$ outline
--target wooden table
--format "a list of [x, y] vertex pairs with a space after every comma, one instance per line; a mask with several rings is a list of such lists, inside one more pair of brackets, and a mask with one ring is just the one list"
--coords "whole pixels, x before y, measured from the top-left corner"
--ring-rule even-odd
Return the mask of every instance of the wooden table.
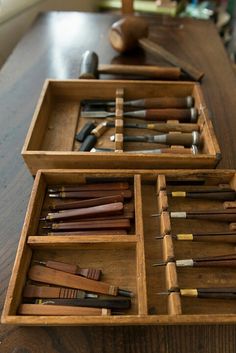
[[[139, 52], [120, 59], [110, 46], [107, 37], [107, 29], [118, 18], [113, 15], [74, 13], [55, 13], [42, 14], [13, 52], [0, 73], [0, 206], [1, 237], [0, 258], [1, 265], [0, 278], [0, 305], [3, 305], [6, 290], [11, 272], [20, 233], [33, 180], [22, 160], [20, 152], [45, 78], [77, 78], [81, 53], [88, 49], [96, 51], [100, 58], [100, 63], [110, 63], [111, 61], [119, 63], [137, 63], [162, 64], [161, 58], [158, 62], [152, 57]], [[142, 327], [64, 327], [32, 328], [0, 326], [0, 352], [8, 353], [45, 352], [49, 353], [102, 352], [118, 352], [201, 353], [231, 353], [236, 351], [236, 326], [227, 326], [223, 326]], [[206, 75], [201, 84], [222, 151], [223, 158], [219, 166], [221, 168], [236, 168], [236, 140], [235, 136], [236, 126], [236, 79], [220, 39], [213, 24], [209, 22], [194, 21], [187, 19], [172, 19], [155, 17], [151, 19], [151, 37], [167, 49], [205, 71]]]

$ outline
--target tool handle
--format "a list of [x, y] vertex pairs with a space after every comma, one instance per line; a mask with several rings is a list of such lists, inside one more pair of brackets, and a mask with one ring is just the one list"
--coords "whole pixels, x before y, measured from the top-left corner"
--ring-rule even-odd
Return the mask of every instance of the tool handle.
[[61, 271], [73, 274], [79, 274], [79, 267], [76, 265], [65, 263], [57, 261], [53, 261], [49, 260], [48, 262], [47, 260], [45, 265], [46, 267]]
[[37, 301], [41, 304], [43, 304], [47, 305], [47, 301], [49, 305], [65, 305], [72, 306], [100, 308], [115, 309], [129, 309], [131, 305], [131, 300], [127, 298], [115, 297], [116, 298], [106, 299], [95, 298], [81, 299], [55, 299], [51, 301], [46, 300], [48, 299], [44, 299]]
[[[171, 133], [166, 135], [166, 144], [171, 145], [182, 145], [188, 147], [189, 147], [192, 145], [194, 145], [199, 146], [200, 142], [200, 135], [196, 131], [192, 133]], [[157, 136], [158, 138], [158, 135]]]
[[146, 110], [146, 112], [145, 116], [147, 120], [171, 120], [188, 121], [195, 122], [196, 120], [195, 115], [194, 117], [192, 113], [196, 111], [192, 109], [180, 109], [168, 108], [166, 109], [150, 109]]
[[100, 198], [106, 196], [115, 196], [120, 195], [124, 197], [125, 198], [131, 198], [132, 196], [132, 191], [128, 189], [129, 190], [97, 190], [81, 191], [75, 192], [77, 191], [71, 192], [63, 192], [59, 193], [59, 197], [66, 198], [76, 198], [81, 199]]
[[22, 315], [43, 316], [59, 316], [57, 315], [66, 316], [70, 315], [75, 316], [107, 316], [111, 314], [110, 310], [102, 308], [76, 307], [55, 305], [33, 304], [21, 304], [18, 311], [18, 314]]
[[121, 195], [116, 195], [112, 196], [108, 196], [104, 197], [96, 198], [85, 200], [68, 202], [66, 201], [58, 203], [55, 203], [52, 207], [53, 210], [63, 210], [79, 208], [95, 206], [111, 203], [118, 202], [122, 202], [124, 201], [124, 197]]
[[135, 65], [103, 64], [98, 66], [98, 69], [99, 73], [106, 74], [114, 74], [135, 75], [147, 77], [154, 79], [171, 79], [176, 80], [180, 78], [181, 73], [181, 69], [177, 67], [161, 67], [155, 66]]
[[87, 136], [81, 145], [79, 149], [79, 151], [84, 151], [82, 152], [89, 151], [95, 146], [95, 145], [97, 141], [97, 137], [94, 135], [91, 134]]
[[50, 220], [65, 220], [69, 218], [91, 217], [95, 217], [99, 215], [108, 215], [120, 213], [122, 212], [124, 207], [122, 202], [118, 202], [116, 203], [112, 203], [101, 205], [84, 208], [75, 209], [67, 210], [60, 212], [49, 214], [47, 218]]
[[129, 229], [131, 225], [130, 224], [130, 220], [128, 219], [124, 219], [120, 218], [122, 219], [107, 220], [85, 221], [76, 222], [60, 223], [53, 223], [52, 225], [52, 229], [55, 230], [63, 231], [72, 230], [78, 230], [91, 229], [89, 230], [96, 229]]
[[79, 132], [79, 133], [76, 134], [75, 139], [80, 142], [83, 142], [88, 135], [89, 135], [92, 130], [96, 128], [96, 125], [94, 123], [90, 122], [89, 122], [85, 124]]
[[37, 265], [31, 267], [28, 274], [29, 279], [49, 284], [64, 286], [69, 288], [80, 289], [97, 293], [112, 295], [117, 295], [118, 288], [115, 286], [104, 282], [91, 280], [80, 276], [68, 273]]
[[217, 299], [236, 299], [236, 293], [219, 293], [199, 292], [198, 290], [198, 298], [202, 298]]
[[98, 64], [98, 57], [96, 53], [88, 50], [82, 55], [80, 66], [80, 71], [79, 78], [82, 79], [97, 79], [98, 77], [98, 70], [97, 72]]
[[138, 40], [139, 46], [143, 49], [152, 54], [159, 57], [160, 56], [170, 63], [178, 67], [179, 67], [192, 78], [196, 81], [200, 81], [203, 77], [205, 73], [197, 69], [187, 62], [177, 57], [165, 49], [163, 47], [152, 41], [147, 38], [142, 38]]
[[195, 261], [194, 259], [194, 267], [236, 267], [236, 259], [224, 260], [223, 258], [222, 260], [218, 260], [200, 261]]

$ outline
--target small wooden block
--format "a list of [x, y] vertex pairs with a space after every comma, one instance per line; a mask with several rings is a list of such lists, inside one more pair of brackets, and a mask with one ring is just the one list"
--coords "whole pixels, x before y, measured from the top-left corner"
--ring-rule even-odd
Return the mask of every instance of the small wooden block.
[[162, 211], [166, 211], [168, 208], [168, 201], [166, 193], [167, 192], [163, 190], [162, 189], [159, 193], [157, 200], [158, 200], [158, 210], [161, 214]]
[[160, 228], [161, 234], [170, 234], [171, 230], [171, 228], [169, 212], [164, 212], [166, 211], [162, 212], [161, 216], [160, 217]]
[[182, 313], [181, 300], [180, 293], [172, 292], [174, 293], [170, 293], [168, 297], [168, 311], [169, 315], [181, 315]]
[[165, 235], [163, 239], [163, 257], [166, 262], [174, 260], [175, 256], [174, 255], [174, 250], [172, 236], [170, 235]]
[[170, 291], [175, 291], [179, 289], [178, 281], [177, 276], [176, 264], [173, 262], [168, 262], [165, 268], [166, 276], [166, 288]]
[[116, 152], [118, 150], [123, 150], [123, 134], [121, 134], [117, 133], [116, 135], [115, 133], [115, 148]]
[[161, 190], [166, 190], [166, 180], [165, 175], [160, 174], [159, 176], [158, 174], [157, 181], [157, 193], [158, 195]]
[[236, 201], [233, 201], [231, 202], [228, 201], [223, 203], [223, 208], [225, 209], [229, 209], [236, 208]]

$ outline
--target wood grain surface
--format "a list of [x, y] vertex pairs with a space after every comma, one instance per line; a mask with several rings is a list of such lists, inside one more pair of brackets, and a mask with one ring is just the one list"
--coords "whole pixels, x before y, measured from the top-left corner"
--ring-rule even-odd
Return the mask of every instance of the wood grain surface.
[[[108, 28], [118, 18], [113, 15], [74, 13], [56, 13], [42, 14], [15, 49], [0, 72], [0, 231], [1, 236], [0, 259], [1, 268], [0, 275], [0, 306], [2, 307], [14, 259], [26, 208], [33, 181], [21, 158], [20, 153], [43, 83], [46, 78], [64, 79], [77, 77], [81, 54], [87, 49], [97, 51], [101, 63], [152, 64], [163, 65], [163, 60], [158, 61], [150, 55], [144, 55], [141, 50], [120, 58], [110, 46], [107, 37]], [[234, 325], [226, 326], [204, 326], [96, 327], [30, 327], [0, 326], [0, 353], [60, 353], [91, 352], [142, 353], [146, 352], [173, 353], [232, 353], [236, 351], [236, 331]], [[236, 168], [236, 141], [235, 137], [236, 125], [235, 113], [236, 109], [236, 78], [223, 46], [212, 23], [187, 19], [171, 19], [164, 17], [152, 17], [150, 21], [150, 37], [168, 50], [194, 65], [206, 73], [202, 83], [202, 88], [222, 152], [223, 159], [218, 167], [225, 168]]]

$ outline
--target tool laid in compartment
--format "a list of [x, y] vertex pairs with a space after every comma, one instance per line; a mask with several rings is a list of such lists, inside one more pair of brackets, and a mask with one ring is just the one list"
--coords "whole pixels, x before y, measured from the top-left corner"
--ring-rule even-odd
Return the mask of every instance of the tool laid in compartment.
[[[180, 324], [231, 323], [236, 321], [236, 285], [235, 246], [236, 240], [235, 221], [220, 216], [233, 214], [235, 209], [236, 172], [232, 170], [56, 170], [40, 170], [36, 177], [25, 221], [3, 312], [2, 321], [7, 323], [51, 325], [138, 324]], [[206, 215], [205, 219], [171, 217], [171, 212], [199, 213]], [[131, 222], [129, 227], [120, 224], [121, 220]], [[116, 222], [114, 227], [106, 228], [109, 222]], [[213, 211], [215, 216], [213, 220], [209, 218]], [[83, 225], [86, 229], [77, 229]], [[114, 191], [118, 194], [110, 195]], [[100, 205], [104, 213], [100, 212]]]
[[53, 168], [93, 168], [106, 169], [109, 164], [113, 168], [135, 169], [190, 168], [210, 168], [215, 167], [221, 158], [221, 154], [200, 85], [194, 82], [159, 81], [83, 80], [70, 80], [64, 81], [48, 80], [45, 85], [23, 148], [22, 154], [30, 170], [34, 174], [38, 169]]

